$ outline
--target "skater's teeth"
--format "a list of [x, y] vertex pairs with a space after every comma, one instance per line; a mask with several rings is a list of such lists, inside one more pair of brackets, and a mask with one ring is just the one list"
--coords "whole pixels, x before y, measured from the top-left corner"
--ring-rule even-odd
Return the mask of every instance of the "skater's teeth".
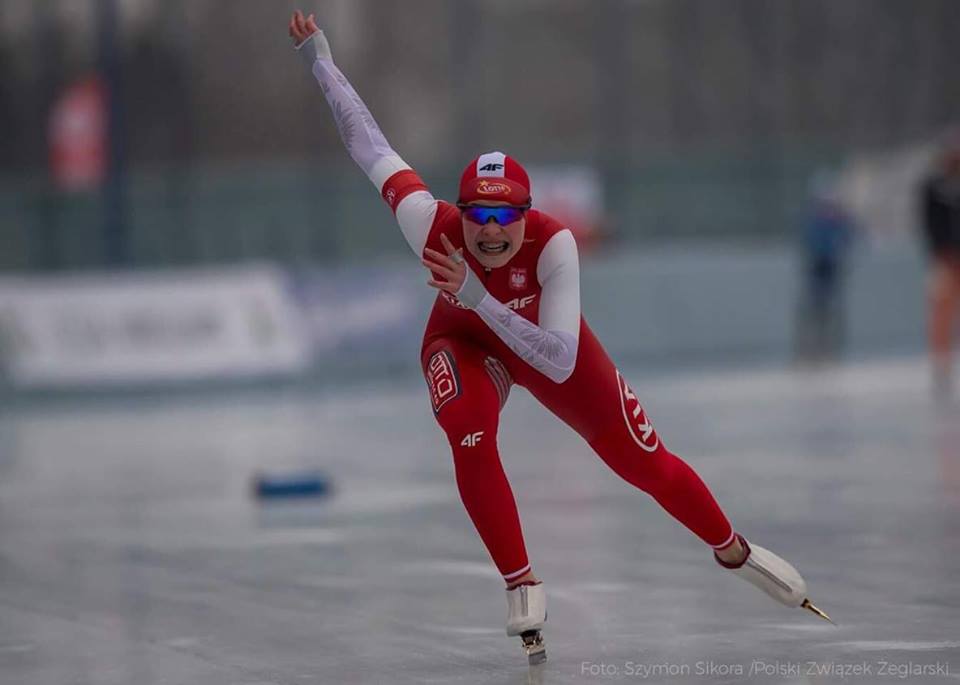
[[495, 254], [504, 252], [508, 249], [509, 243], [505, 241], [482, 241], [477, 244], [479, 248], [482, 252]]

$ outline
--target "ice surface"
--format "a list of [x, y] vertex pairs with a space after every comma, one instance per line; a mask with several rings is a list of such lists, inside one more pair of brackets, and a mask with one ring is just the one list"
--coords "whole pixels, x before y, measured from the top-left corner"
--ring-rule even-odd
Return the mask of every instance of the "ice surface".
[[[650, 379], [626, 373], [667, 444], [699, 470], [741, 532], [794, 562], [807, 578], [813, 600], [839, 621], [836, 628], [800, 610], [788, 610], [716, 566], [704, 546], [651, 501], [616, 478], [577, 437], [517, 390], [505, 410], [499, 443], [520, 507], [531, 559], [548, 588], [547, 665], [529, 670], [518, 640], [504, 636], [505, 602], [500, 581], [457, 498], [449, 455], [421, 384], [367, 386], [336, 394], [275, 393], [185, 401], [182, 397], [85, 403], [7, 412], [0, 420], [0, 682], [13, 685], [106, 684], [402, 683], [761, 682], [791, 683], [959, 681], [960, 677], [960, 415], [931, 404], [926, 367], [920, 359], [867, 363], [819, 372], [761, 371], [700, 373]], [[263, 507], [247, 496], [253, 471], [320, 467], [334, 478], [337, 494], [324, 501]], [[928, 669], [926, 677], [909, 676], [909, 664]]]

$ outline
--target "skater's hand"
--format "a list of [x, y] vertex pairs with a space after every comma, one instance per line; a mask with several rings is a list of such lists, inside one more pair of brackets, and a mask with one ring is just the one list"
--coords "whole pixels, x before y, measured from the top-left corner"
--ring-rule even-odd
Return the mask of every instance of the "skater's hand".
[[463, 259], [462, 248], [456, 249], [444, 233], [440, 237], [447, 255], [442, 254], [429, 248], [424, 249], [425, 256], [422, 260], [423, 265], [444, 280], [437, 280], [432, 276], [428, 281], [428, 285], [455, 295], [460, 290], [467, 276], [467, 266]]
[[298, 46], [319, 30], [313, 13], [305, 18], [302, 11], [298, 10], [293, 13], [289, 23], [289, 35], [293, 38], [294, 44]]

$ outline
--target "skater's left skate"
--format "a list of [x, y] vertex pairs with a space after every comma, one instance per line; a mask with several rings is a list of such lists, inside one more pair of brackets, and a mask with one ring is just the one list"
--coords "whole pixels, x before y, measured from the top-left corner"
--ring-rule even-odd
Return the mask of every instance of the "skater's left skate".
[[758, 545], [751, 545], [741, 535], [737, 536], [746, 553], [744, 559], [736, 564], [725, 562], [715, 553], [715, 559], [722, 566], [760, 589], [770, 596], [786, 606], [793, 608], [800, 607], [808, 610], [825, 620], [834, 623], [830, 617], [810, 602], [807, 596], [807, 586], [805, 581], [796, 569], [788, 562], [772, 552]]
[[508, 614], [506, 630], [508, 636], [520, 636], [530, 665], [542, 664], [546, 659], [546, 650], [541, 632], [546, 619], [546, 603], [543, 582], [532, 584], [525, 584], [507, 590]]

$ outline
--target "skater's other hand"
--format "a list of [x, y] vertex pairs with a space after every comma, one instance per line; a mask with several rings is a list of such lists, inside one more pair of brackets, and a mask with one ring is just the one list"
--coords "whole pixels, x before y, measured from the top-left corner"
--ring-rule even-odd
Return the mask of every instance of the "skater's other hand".
[[316, 23], [314, 14], [311, 14], [305, 18], [303, 14], [300, 10], [296, 10], [291, 17], [289, 24], [289, 34], [293, 40], [295, 45], [300, 45], [311, 36], [320, 30]]
[[436, 280], [433, 275], [427, 283], [433, 287], [455, 295], [461, 288], [467, 276], [467, 265], [463, 260], [462, 249], [456, 249], [444, 233], [440, 235], [447, 256], [429, 248], [424, 249], [425, 256], [422, 260], [423, 265], [444, 280]]

